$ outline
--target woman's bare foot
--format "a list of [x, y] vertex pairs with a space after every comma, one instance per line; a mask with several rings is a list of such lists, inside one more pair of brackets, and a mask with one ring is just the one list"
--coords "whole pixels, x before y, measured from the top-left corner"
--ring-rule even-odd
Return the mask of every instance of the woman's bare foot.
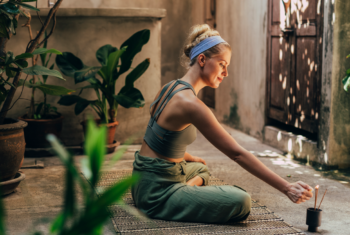
[[195, 176], [195, 177], [189, 180], [189, 182], [188, 180], [186, 184], [190, 186], [194, 186], [194, 185], [198, 186], [202, 186], [204, 182], [202, 178], [198, 176]]

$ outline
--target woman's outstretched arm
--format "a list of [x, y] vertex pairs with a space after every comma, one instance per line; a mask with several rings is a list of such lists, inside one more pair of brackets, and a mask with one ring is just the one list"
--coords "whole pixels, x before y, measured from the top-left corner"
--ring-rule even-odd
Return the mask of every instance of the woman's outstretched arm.
[[294, 183], [289, 183], [268, 168], [256, 157], [251, 153], [239, 145], [221, 125], [208, 107], [203, 102], [196, 98], [192, 100], [191, 104], [186, 106], [186, 110], [191, 120], [190, 120], [205, 137], [217, 148], [230, 158], [236, 162], [247, 171], [264, 181], [289, 197], [293, 202], [298, 203], [308, 200], [312, 197], [311, 187], [301, 181]]

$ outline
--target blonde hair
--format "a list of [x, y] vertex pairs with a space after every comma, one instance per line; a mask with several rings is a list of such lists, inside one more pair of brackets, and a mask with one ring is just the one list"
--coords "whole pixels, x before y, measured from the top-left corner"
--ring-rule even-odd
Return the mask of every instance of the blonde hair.
[[[190, 59], [190, 53], [193, 47], [194, 47], [203, 40], [209, 37], [214, 36], [220, 36], [219, 32], [215, 30], [210, 28], [211, 27], [207, 24], [203, 24], [199, 25], [195, 25], [191, 27], [190, 32], [182, 52], [181, 59], [181, 65], [188, 69], [190, 67], [196, 62], [198, 56], [197, 56], [191, 60]], [[230, 45], [226, 42], [217, 45], [203, 52], [204, 55], [209, 58], [216, 54], [219, 54], [222, 50], [223, 49], [219, 46], [222, 45], [231, 50], [231, 49]]]

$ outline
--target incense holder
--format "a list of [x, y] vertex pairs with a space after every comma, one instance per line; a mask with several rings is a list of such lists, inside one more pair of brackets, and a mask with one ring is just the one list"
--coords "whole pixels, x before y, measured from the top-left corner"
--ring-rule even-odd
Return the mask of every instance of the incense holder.
[[307, 214], [306, 223], [308, 226], [308, 231], [313, 232], [317, 232], [317, 229], [321, 224], [322, 210], [320, 209], [308, 208], [307, 210]]

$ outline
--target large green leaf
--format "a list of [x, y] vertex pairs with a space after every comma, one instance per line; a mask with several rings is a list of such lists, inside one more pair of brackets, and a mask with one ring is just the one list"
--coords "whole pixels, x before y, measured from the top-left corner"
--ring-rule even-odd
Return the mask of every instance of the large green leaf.
[[35, 49], [32, 54], [34, 55], [43, 54], [54, 53], [52, 54], [62, 55], [62, 52], [61, 52], [57, 50], [52, 48], [53, 49], [41, 48], [37, 48], [39, 49]]
[[13, 3], [11, 2], [7, 2], [7, 3], [0, 5], [0, 8], [7, 12], [7, 13], [12, 14], [19, 14], [19, 10], [17, 6]]
[[67, 96], [63, 96], [58, 102], [58, 104], [68, 106], [72, 105], [76, 103], [75, 108], [75, 114], [78, 115], [85, 109], [88, 105], [93, 104], [97, 102], [97, 100], [91, 101], [85, 99], [75, 95], [71, 95]]
[[150, 30], [146, 29], [137, 32], [124, 42], [121, 46], [121, 48], [125, 47], [126, 46], [127, 47], [126, 51], [121, 57], [121, 66], [119, 72], [119, 74], [121, 74], [128, 70], [131, 66], [134, 56], [139, 52], [140, 52], [144, 44], [145, 44], [149, 41], [150, 35]]
[[74, 111], [75, 111], [75, 115], [78, 115], [85, 110], [85, 108], [91, 104], [93, 104], [98, 101], [97, 100], [91, 101], [81, 98], [81, 100], [76, 103]]
[[31, 53], [23, 53], [19, 55], [18, 54], [15, 58], [15, 61], [18, 60], [22, 59], [31, 58], [33, 57], [33, 54]]
[[117, 68], [117, 66], [119, 62], [120, 57], [125, 53], [126, 49], [126, 47], [121, 48], [123, 49], [114, 52], [109, 55], [108, 59], [107, 68], [107, 72], [106, 76], [109, 80], [110, 81], [112, 80], [114, 72]]
[[146, 71], [150, 64], [150, 59], [148, 58], [142, 62], [127, 75], [125, 81], [125, 86], [130, 88], [133, 87], [134, 82]]
[[111, 53], [116, 51], [118, 50], [117, 48], [112, 46], [109, 44], [103, 46], [97, 50], [96, 55], [97, 60], [101, 63], [102, 66], [106, 66], [108, 61], [108, 58]]
[[34, 66], [27, 68], [23, 69], [22, 71], [27, 74], [30, 75], [45, 75], [57, 77], [63, 80], [65, 80], [62, 76], [60, 72], [56, 70], [51, 70], [43, 66], [38, 65], [34, 65]]
[[38, 85], [36, 84], [32, 86], [39, 89], [44, 93], [49, 95], [53, 95], [57, 96], [70, 94], [71, 93], [76, 91], [72, 90], [71, 90], [61, 86], [51, 85], [46, 84], [42, 84]]
[[59, 68], [64, 75], [75, 78], [74, 77], [74, 74], [75, 72], [84, 68], [84, 65], [82, 61], [77, 57], [73, 54], [69, 52], [63, 52], [62, 55], [57, 55], [56, 58], [56, 63]]
[[97, 128], [94, 122], [90, 119], [88, 122], [87, 134], [86, 136], [85, 143], [84, 147], [85, 153], [88, 157], [90, 170], [91, 170], [91, 176], [90, 181], [92, 185], [92, 187], [94, 187], [99, 179], [100, 171], [101, 168], [104, 160], [104, 157], [106, 153], [106, 127], [104, 126], [100, 127], [102, 128]]
[[28, 62], [24, 60], [18, 60], [14, 62], [18, 67], [22, 69], [28, 67]]
[[131, 88], [124, 86], [118, 94], [119, 95], [114, 95], [115, 100], [121, 105], [126, 108], [134, 107], [137, 108], [143, 107], [145, 105], [145, 101], [141, 92], [137, 89], [133, 87]]
[[350, 75], [346, 76], [342, 81], [342, 82], [344, 86], [344, 90], [348, 92], [350, 89]]
[[86, 81], [87, 80], [95, 76], [97, 72], [102, 68], [100, 67], [86, 67], [82, 69], [75, 72], [74, 76], [75, 82], [75, 84]]
[[66, 106], [69, 106], [74, 104], [81, 100], [82, 98], [76, 95], [69, 95], [61, 97], [59, 101], [58, 100], [58, 104]]

